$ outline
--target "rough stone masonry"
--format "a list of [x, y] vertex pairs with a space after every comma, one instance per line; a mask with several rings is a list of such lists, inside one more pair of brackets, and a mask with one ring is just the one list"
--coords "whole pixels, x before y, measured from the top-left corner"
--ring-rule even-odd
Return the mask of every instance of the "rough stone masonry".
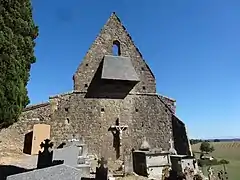
[[[18, 133], [18, 141], [23, 144], [24, 134], [31, 130], [35, 123], [43, 123], [51, 125], [51, 139], [57, 146], [72, 135], [76, 135], [84, 137], [86, 145], [88, 143], [89, 152], [98, 155], [98, 157], [103, 156], [116, 160], [116, 149], [114, 146], [114, 137], [112, 133], [109, 129], [118, 119], [121, 124], [129, 127], [122, 133], [122, 148], [124, 153], [129, 154], [133, 148], [138, 149], [144, 137], [146, 137], [151, 147], [161, 148], [164, 150], [168, 150], [170, 146], [168, 141], [172, 138], [178, 154], [190, 154], [189, 145], [185, 125], [175, 114], [175, 100], [157, 94], [155, 77], [128, 33], [115, 13], [112, 14], [102, 29], [79, 66], [73, 77], [74, 85], [74, 90], [68, 93], [62, 94], [49, 98], [49, 102], [28, 106], [24, 111], [19, 121], [8, 129], [9, 134], [14, 131]], [[113, 45], [118, 47], [118, 54], [113, 57], [112, 50]]]

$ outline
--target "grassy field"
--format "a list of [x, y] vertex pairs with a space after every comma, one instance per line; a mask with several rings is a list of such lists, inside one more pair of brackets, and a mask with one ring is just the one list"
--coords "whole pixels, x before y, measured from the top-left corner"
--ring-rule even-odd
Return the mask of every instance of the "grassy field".
[[[216, 150], [208, 155], [210, 155], [218, 159], [218, 160], [223, 159], [227, 160], [230, 162], [226, 167], [229, 176], [229, 180], [240, 180], [240, 142], [211, 142], [215, 149]], [[199, 148], [201, 143], [196, 144], [192, 145], [192, 149], [196, 156], [199, 154]], [[223, 166], [221, 165], [217, 165], [219, 166], [213, 166], [213, 167], [215, 171], [223, 169]], [[206, 168], [203, 169], [204, 174], [206, 174]]]

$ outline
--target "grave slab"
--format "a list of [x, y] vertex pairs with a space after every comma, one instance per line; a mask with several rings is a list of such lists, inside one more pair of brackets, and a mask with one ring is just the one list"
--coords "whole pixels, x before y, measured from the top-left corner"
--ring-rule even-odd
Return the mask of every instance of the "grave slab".
[[79, 170], [75, 168], [71, 167], [67, 165], [62, 164], [62, 165], [51, 166], [51, 167], [40, 169], [35, 170], [23, 173], [12, 175], [7, 177], [7, 180], [81, 180], [82, 177], [86, 177], [87, 178], [91, 175], [89, 174], [85, 174], [84, 171]]

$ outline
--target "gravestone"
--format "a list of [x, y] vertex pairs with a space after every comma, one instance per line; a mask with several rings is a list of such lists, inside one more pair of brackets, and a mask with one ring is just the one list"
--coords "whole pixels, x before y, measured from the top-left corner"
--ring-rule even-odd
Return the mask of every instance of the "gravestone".
[[124, 173], [127, 174], [131, 174], [135, 171], [133, 169], [133, 165], [132, 152], [129, 156], [125, 156], [124, 161]]
[[66, 147], [59, 149], [54, 149], [53, 152], [53, 161], [58, 161], [62, 160], [64, 164], [74, 167], [77, 167], [78, 157], [79, 152], [79, 148], [75, 146], [68, 146], [70, 147]]
[[53, 155], [53, 151], [48, 148], [53, 148], [53, 143], [48, 139], [43, 140], [45, 141], [40, 144], [41, 150], [43, 147], [43, 152], [39, 151], [37, 166], [37, 168], [43, 168], [48, 167], [52, 165]]
[[133, 162], [134, 172], [139, 175], [147, 177], [150, 179], [155, 179], [162, 180], [162, 176], [166, 176], [166, 169], [168, 169], [171, 165], [168, 151], [162, 151], [162, 149], [154, 148], [151, 149], [149, 144], [147, 141], [146, 137], [144, 137], [141, 146], [139, 150], [134, 150], [133, 153]]
[[13, 175], [7, 177], [7, 180], [80, 180], [84, 177], [89, 177], [89, 174], [85, 174], [84, 171], [82, 171], [73, 167], [72, 167], [62, 164], [63, 165], [58, 165], [40, 169], [38, 169], [31, 171]]
[[87, 156], [87, 148], [86, 144], [80, 143], [81, 142], [77, 139], [72, 139], [67, 142], [66, 146], [62, 148], [56, 149], [53, 152], [53, 158], [54, 162], [59, 161], [63, 161], [64, 164], [67, 165], [80, 169], [86, 173], [90, 174], [90, 163]]
[[108, 172], [107, 161], [102, 157], [98, 162], [98, 163], [100, 166], [96, 168], [96, 175], [95, 179], [98, 180], [108, 180]]

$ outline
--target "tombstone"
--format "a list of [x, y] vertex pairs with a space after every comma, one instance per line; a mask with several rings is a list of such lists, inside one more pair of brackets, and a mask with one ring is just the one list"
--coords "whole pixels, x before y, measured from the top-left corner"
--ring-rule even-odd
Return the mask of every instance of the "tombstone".
[[101, 160], [98, 161], [98, 163], [100, 166], [96, 168], [96, 175], [95, 179], [98, 180], [108, 180], [108, 171], [107, 162], [102, 156]]
[[43, 168], [48, 167], [52, 165], [53, 155], [53, 151], [52, 151], [48, 148], [52, 148], [53, 147], [53, 143], [48, 139], [44, 140], [45, 142], [44, 144], [43, 141], [40, 145], [41, 149], [43, 148], [43, 152], [39, 151], [37, 166], [37, 168]]
[[34, 155], [38, 154], [39, 150], [41, 150], [39, 146], [39, 144], [45, 140], [46, 139], [50, 139], [50, 125], [44, 124], [36, 124], [33, 126], [33, 130], [25, 135], [24, 144], [23, 152], [27, 154]]
[[194, 176], [195, 174], [199, 172], [196, 160], [195, 159], [193, 156], [183, 155], [170, 155], [172, 170], [173, 171], [179, 176], [182, 174], [187, 174], [190, 178], [190, 176]]
[[65, 147], [53, 150], [53, 162], [57, 162], [62, 161], [63, 164], [67, 165], [80, 169], [86, 173], [84, 174], [90, 174], [90, 163], [87, 156], [87, 148], [86, 144], [81, 144], [79, 140], [77, 139], [72, 139], [68, 141]]
[[80, 180], [84, 178], [82, 177], [89, 177], [89, 174], [85, 174], [85, 172], [69, 166], [62, 164], [63, 165], [58, 165], [40, 169], [38, 169], [31, 171], [13, 175], [7, 177], [7, 180]]
[[125, 155], [124, 162], [124, 173], [125, 175], [130, 174], [131, 174], [135, 171], [133, 169], [133, 165], [132, 152], [130, 155], [126, 156]]
[[156, 179], [161, 180], [163, 176], [165, 169], [170, 167], [170, 165], [169, 152], [165, 151], [162, 151], [162, 149], [150, 149], [150, 146], [145, 137], [144, 136], [143, 141], [139, 151], [137, 150], [133, 151], [133, 162], [134, 172], [139, 175], [147, 177], [150, 179]]
[[53, 152], [53, 161], [61, 161], [59, 160], [63, 161], [64, 164], [74, 167], [77, 167], [78, 157], [79, 153], [79, 149], [78, 147], [73, 145], [74, 146], [70, 146], [58, 149], [54, 149]]

